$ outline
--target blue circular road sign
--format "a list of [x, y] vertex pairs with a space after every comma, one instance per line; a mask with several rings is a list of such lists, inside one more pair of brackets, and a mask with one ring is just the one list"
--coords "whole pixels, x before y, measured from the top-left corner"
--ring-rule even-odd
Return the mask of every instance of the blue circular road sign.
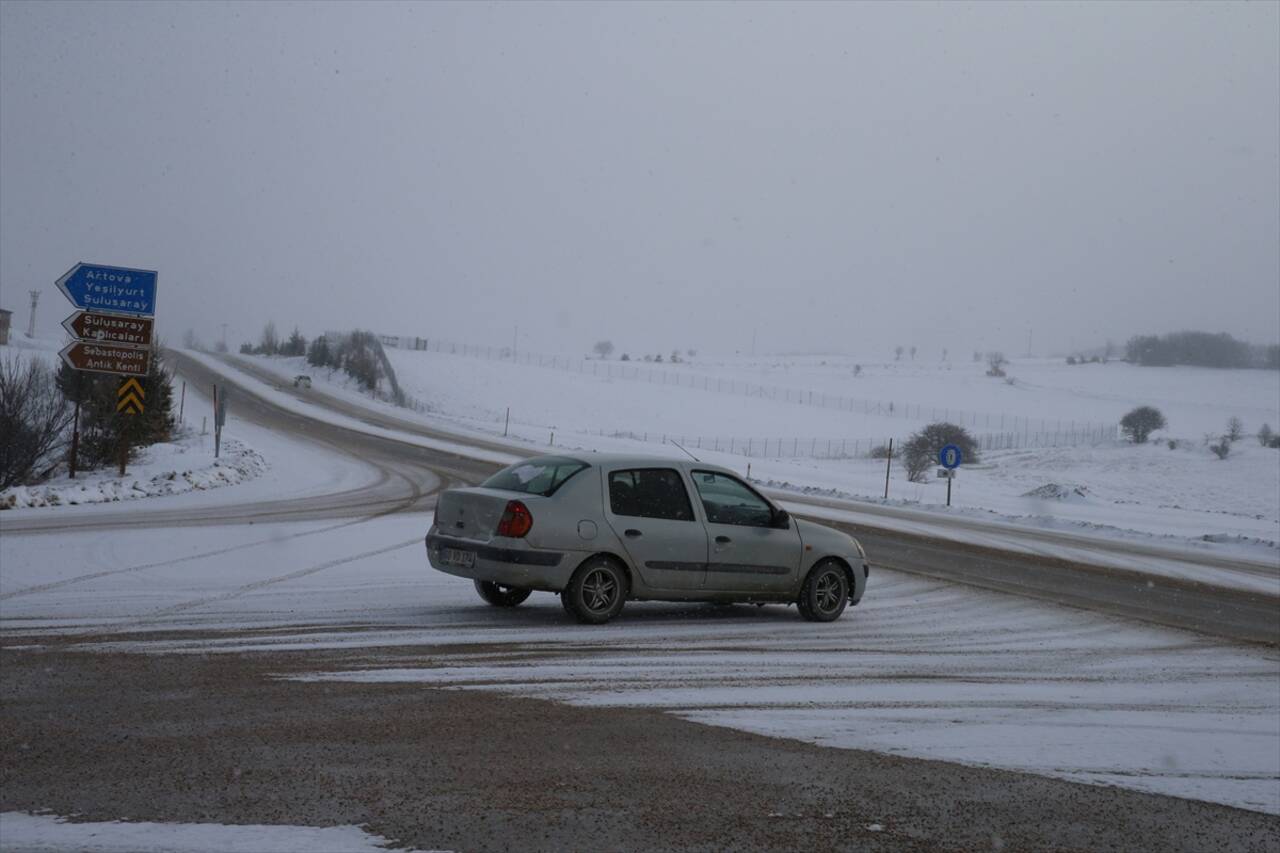
[[953, 444], [948, 444], [939, 451], [939, 461], [942, 466], [948, 469], [956, 469], [962, 462], [962, 452], [960, 448]]

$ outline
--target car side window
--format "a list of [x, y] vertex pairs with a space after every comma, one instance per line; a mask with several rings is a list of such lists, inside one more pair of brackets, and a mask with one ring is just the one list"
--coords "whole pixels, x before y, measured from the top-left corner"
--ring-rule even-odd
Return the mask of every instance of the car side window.
[[693, 521], [694, 517], [688, 494], [679, 473], [672, 469], [635, 469], [611, 472], [609, 479], [609, 497], [611, 509], [614, 515], [685, 521]]
[[706, 471], [693, 471], [692, 475], [709, 522], [714, 523], [748, 526], [771, 527], [774, 522], [774, 511], [771, 505], [743, 483], [722, 473]]

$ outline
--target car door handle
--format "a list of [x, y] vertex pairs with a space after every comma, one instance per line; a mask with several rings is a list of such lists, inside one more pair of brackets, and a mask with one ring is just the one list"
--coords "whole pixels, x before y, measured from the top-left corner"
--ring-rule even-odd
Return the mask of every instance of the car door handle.
[[630, 538], [636, 538], [642, 536], [642, 531], [635, 529], [628, 529], [624, 531], [624, 535]]
[[715, 542], [718, 544], [728, 544], [732, 541], [729, 536], [720, 535], [715, 538]]

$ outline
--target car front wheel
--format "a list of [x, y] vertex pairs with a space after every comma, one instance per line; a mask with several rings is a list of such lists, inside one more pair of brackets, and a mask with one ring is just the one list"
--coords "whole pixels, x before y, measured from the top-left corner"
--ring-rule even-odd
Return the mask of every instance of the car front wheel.
[[629, 585], [625, 572], [611, 560], [592, 560], [578, 569], [561, 595], [562, 604], [566, 612], [584, 624], [604, 624], [620, 613], [627, 597]]
[[486, 581], [475, 581], [475, 587], [481, 598], [493, 606], [509, 608], [517, 606], [527, 599], [531, 595], [531, 590], [506, 586]]
[[844, 568], [834, 561], [826, 561], [814, 567], [807, 577], [801, 589], [797, 603], [801, 616], [808, 621], [830, 622], [840, 617], [847, 604], [849, 595], [849, 584]]

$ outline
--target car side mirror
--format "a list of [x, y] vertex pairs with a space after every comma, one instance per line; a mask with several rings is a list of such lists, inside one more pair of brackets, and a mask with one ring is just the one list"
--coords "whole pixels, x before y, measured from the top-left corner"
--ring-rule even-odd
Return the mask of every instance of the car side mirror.
[[790, 525], [790, 517], [789, 513], [781, 509], [774, 509], [772, 527], [780, 529], [788, 529]]

